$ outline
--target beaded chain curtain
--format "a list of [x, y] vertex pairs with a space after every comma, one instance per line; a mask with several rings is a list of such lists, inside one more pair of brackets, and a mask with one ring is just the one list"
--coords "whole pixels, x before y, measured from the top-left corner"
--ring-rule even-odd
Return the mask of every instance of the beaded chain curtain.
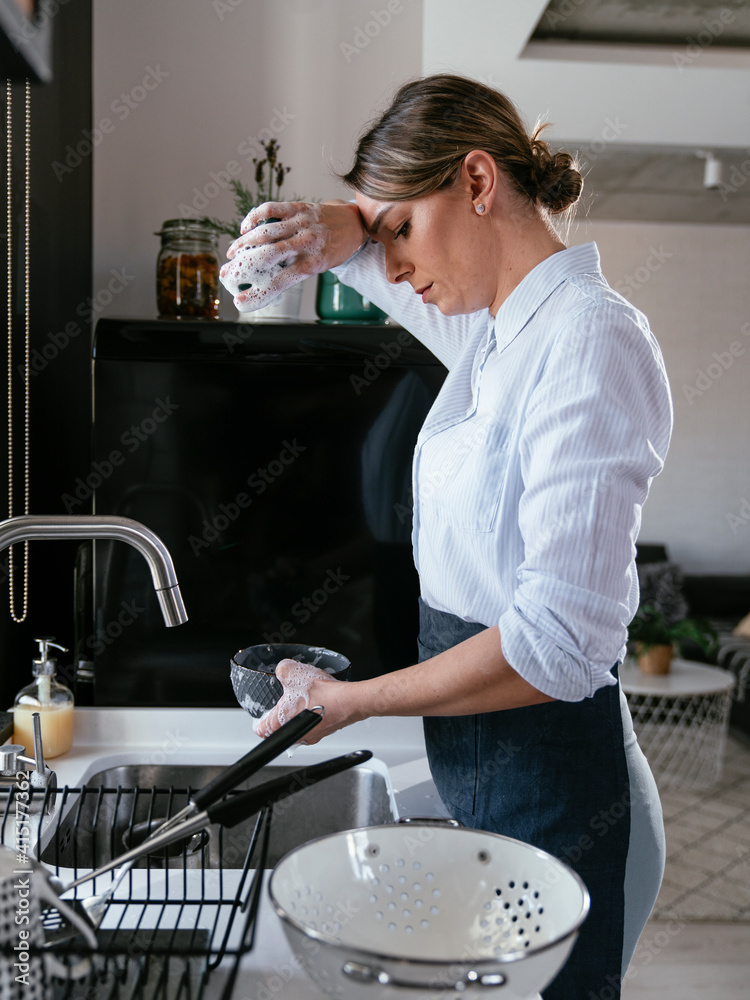
[[[30, 379], [28, 375], [30, 346], [30, 260], [29, 256], [30, 226], [30, 87], [28, 79], [25, 84], [23, 120], [24, 165], [23, 170], [23, 219], [17, 242], [22, 259], [23, 307], [22, 324], [14, 323], [14, 271], [15, 263], [13, 249], [14, 217], [13, 197], [14, 189], [13, 148], [14, 144], [13, 97], [11, 80], [6, 80], [6, 236], [7, 298], [7, 377], [8, 477], [8, 518], [15, 515], [14, 453], [16, 433], [14, 423], [14, 335], [19, 324], [23, 326], [23, 358], [24, 386], [22, 437], [23, 459], [23, 514], [29, 514], [29, 471]], [[28, 542], [23, 543], [22, 607], [20, 613], [16, 612], [15, 585], [15, 569], [13, 547], [9, 549], [8, 562], [10, 615], [14, 622], [20, 623], [26, 620], [28, 612], [28, 585], [29, 573]]]

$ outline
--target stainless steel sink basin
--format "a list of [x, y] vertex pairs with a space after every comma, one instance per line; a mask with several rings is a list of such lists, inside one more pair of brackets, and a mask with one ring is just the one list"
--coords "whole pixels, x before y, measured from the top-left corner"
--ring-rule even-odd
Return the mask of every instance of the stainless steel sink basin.
[[[144, 837], [150, 823], [152, 828], [187, 804], [191, 790], [199, 789], [224, 769], [220, 766], [171, 764], [159, 765], [133, 764], [107, 768], [89, 777], [79, 798], [66, 810], [61, 822], [52, 824], [40, 842], [40, 860], [64, 868], [92, 869], [112, 859]], [[265, 866], [272, 868], [287, 851], [316, 837], [354, 827], [390, 822], [395, 819], [387, 779], [376, 766], [363, 765], [332, 776], [277, 803], [273, 808], [269, 855]], [[156, 856], [150, 855], [136, 863], [141, 867], [171, 867], [242, 868], [255, 824], [255, 816], [228, 830], [215, 825], [189, 842], [179, 842]], [[266, 780], [296, 770], [296, 766], [269, 765], [237, 788], [250, 788]]]

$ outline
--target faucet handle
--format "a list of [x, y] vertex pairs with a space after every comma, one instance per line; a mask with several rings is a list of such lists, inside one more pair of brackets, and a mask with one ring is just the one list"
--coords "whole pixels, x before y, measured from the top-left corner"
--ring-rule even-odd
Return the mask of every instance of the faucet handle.
[[17, 759], [19, 755], [25, 754], [25, 747], [21, 745], [11, 744], [6, 744], [0, 747], [0, 772], [12, 772], [15, 774], [18, 770], [18, 764]]

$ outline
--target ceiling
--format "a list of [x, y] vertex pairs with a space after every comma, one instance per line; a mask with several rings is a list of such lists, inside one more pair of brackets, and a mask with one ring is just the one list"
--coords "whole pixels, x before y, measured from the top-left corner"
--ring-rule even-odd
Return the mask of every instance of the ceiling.
[[579, 167], [584, 175], [584, 189], [577, 214], [595, 220], [655, 221], [750, 225], [750, 149], [722, 149], [716, 151], [721, 163], [721, 181], [718, 188], [707, 189], [704, 184], [706, 160], [698, 156], [695, 149], [613, 144], [599, 152], [589, 144], [573, 142], [555, 143], [556, 146], [578, 153]]
[[[597, 220], [750, 225], [750, 3], [746, 0], [461, 0], [430, 0], [424, 4], [424, 72], [452, 70], [492, 85], [512, 97], [529, 126], [537, 119], [551, 123], [546, 136], [551, 145], [577, 153], [586, 180], [579, 214]], [[724, 165], [718, 185], [709, 190], [703, 181], [707, 163], [698, 153], [714, 153]]]
[[[566, 148], [577, 149], [586, 181], [580, 210], [587, 218], [750, 225], [750, 150], [721, 148], [715, 150], [611, 144], [599, 149], [595, 143], [568, 142]], [[579, 54], [583, 45], [593, 59], [597, 46], [602, 59], [617, 46], [619, 58], [626, 59], [629, 51], [651, 46], [667, 49], [678, 71], [681, 61], [697, 57], [709, 48], [749, 51], [750, 45], [750, 4], [736, 0], [584, 0], [550, 0], [529, 39], [529, 45], [576, 46]], [[705, 178], [707, 153], [719, 159], [718, 176]]]
[[538, 21], [530, 42], [569, 42], [599, 44], [655, 45], [679, 47], [689, 44], [688, 39], [693, 39], [697, 46], [748, 48], [750, 44], [750, 6], [743, 0], [634, 0], [550, 0]]

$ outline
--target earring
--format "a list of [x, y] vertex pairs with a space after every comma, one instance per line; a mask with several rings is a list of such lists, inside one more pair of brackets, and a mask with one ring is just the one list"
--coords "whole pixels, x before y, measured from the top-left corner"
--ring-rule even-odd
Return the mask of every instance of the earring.
[[485, 206], [481, 203], [477, 203], [476, 208], [477, 215], [478, 214], [483, 214], [485, 210]]

